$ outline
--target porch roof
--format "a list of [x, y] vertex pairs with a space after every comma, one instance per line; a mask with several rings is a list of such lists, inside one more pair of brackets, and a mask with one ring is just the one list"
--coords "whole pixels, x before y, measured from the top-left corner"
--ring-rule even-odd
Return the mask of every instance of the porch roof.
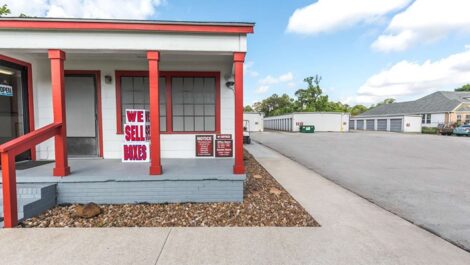
[[169, 32], [207, 33], [236, 34], [243, 34], [254, 33], [254, 23], [250, 22], [221, 22], [199, 21], [176, 21], [154, 20], [107, 19], [94, 19], [72, 18], [48, 18], [36, 17], [32, 18], [14, 17], [2, 17], [0, 20], [0, 29], [17, 29], [40, 30], [56, 30], [79, 31], [146, 31]]

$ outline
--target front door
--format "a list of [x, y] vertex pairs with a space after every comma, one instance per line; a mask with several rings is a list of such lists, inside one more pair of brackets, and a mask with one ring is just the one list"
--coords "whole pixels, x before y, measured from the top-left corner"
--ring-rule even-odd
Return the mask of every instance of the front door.
[[[8, 61], [0, 60], [0, 144], [3, 144], [29, 132], [29, 112], [28, 105], [27, 72], [27, 68]], [[31, 155], [30, 151], [27, 151], [15, 157], [17, 161], [31, 159]]]
[[65, 79], [66, 110], [67, 142], [69, 156], [98, 156], [97, 118], [96, 75], [86, 74], [66, 74]]

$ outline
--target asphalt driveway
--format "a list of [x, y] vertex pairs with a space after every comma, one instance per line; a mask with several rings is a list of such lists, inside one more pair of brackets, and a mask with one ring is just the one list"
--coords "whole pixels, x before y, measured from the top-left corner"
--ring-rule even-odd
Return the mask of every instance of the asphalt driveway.
[[432, 232], [465, 249], [470, 251], [470, 137], [446, 137], [442, 136], [373, 132], [331, 133], [306, 134], [277, 132], [252, 133], [253, 139], [289, 157], [329, 179], [392, 212]]

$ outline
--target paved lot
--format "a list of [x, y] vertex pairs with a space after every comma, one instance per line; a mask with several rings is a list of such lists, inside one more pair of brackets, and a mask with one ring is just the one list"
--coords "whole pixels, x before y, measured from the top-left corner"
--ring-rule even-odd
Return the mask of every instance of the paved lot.
[[444, 137], [429, 135], [410, 135], [391, 133], [369, 132], [298, 134], [275, 132], [253, 133], [253, 139], [280, 152], [329, 179], [386, 209], [470, 251], [470, 138]]

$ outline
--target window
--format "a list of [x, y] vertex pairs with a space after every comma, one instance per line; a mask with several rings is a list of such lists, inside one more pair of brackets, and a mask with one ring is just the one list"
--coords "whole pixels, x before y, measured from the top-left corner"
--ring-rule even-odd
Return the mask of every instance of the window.
[[429, 124], [431, 123], [431, 114], [427, 114], [426, 123]]
[[431, 122], [431, 114], [423, 114], [422, 117], [422, 124], [430, 124]]
[[[142, 109], [149, 110], [149, 85], [147, 76], [120, 76], [121, 92], [121, 117], [122, 121], [125, 121], [125, 115], [126, 109]], [[166, 132], [166, 81], [164, 77], [159, 78], [160, 112], [160, 131]]]
[[[220, 72], [166, 72], [162, 71], [160, 74], [159, 86], [160, 102], [160, 124], [161, 132], [168, 133], [200, 133], [205, 132], [212, 133], [220, 131]], [[125, 120], [125, 109], [149, 109], [149, 87], [148, 72], [144, 71], [116, 71], [116, 85], [117, 133], [122, 135], [123, 124]]]
[[462, 116], [461, 115], [457, 115], [457, 122], [461, 122], [462, 118]]
[[468, 114], [467, 113], [465, 120], [465, 124], [470, 124], [470, 115]]
[[216, 111], [216, 82], [215, 78], [209, 77], [173, 77], [171, 82], [172, 96], [172, 102], [173, 118], [172, 116], [173, 131], [178, 132], [190, 132], [194, 131], [201, 132], [208, 132], [215, 131]]

